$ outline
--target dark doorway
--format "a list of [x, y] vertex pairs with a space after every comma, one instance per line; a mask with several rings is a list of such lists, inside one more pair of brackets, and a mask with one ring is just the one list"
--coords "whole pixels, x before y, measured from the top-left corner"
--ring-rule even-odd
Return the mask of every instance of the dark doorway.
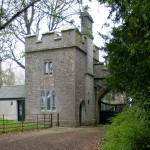
[[99, 101], [100, 113], [99, 111], [100, 115], [98, 116], [100, 116], [99, 120], [99, 124], [110, 124], [110, 119], [111, 117], [115, 117], [119, 112], [121, 112], [126, 105], [127, 104], [114, 104], [106, 103], [101, 101], [100, 103]]
[[79, 116], [80, 114], [79, 119], [80, 125], [84, 125], [85, 123], [85, 102], [83, 100], [80, 104], [80, 109], [79, 112], [80, 110]]
[[18, 121], [24, 121], [25, 117], [25, 101], [23, 100], [19, 100], [18, 103]]

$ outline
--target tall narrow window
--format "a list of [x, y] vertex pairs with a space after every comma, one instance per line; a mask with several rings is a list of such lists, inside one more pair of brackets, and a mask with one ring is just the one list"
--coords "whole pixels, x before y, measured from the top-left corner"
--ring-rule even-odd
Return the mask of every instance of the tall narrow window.
[[45, 62], [45, 74], [49, 74], [49, 63], [47, 62]]
[[49, 91], [47, 91], [47, 110], [51, 110], [51, 96]]
[[46, 60], [44, 64], [44, 74], [47, 74], [52, 75], [53, 71], [53, 64], [51, 60]]
[[52, 109], [55, 110], [56, 108], [56, 103], [55, 105], [56, 101], [56, 92], [54, 90], [52, 93]]
[[46, 101], [45, 97], [45, 94], [42, 90], [41, 95], [41, 110], [45, 110]]

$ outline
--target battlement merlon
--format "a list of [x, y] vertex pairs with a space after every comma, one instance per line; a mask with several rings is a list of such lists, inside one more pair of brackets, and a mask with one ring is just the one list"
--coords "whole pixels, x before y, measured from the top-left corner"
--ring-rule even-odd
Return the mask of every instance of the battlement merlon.
[[83, 39], [84, 39], [80, 33], [75, 29], [69, 29], [65, 30], [62, 30], [60, 34], [60, 35], [55, 32], [49, 32], [42, 34], [42, 39], [40, 40], [37, 39], [39, 38], [35, 35], [30, 35], [25, 37], [25, 50], [26, 52], [39, 51], [45, 50], [56, 49], [63, 48], [72, 47], [76, 46], [77, 47], [85, 52], [86, 52], [86, 45]]
[[98, 62], [99, 60], [99, 48], [95, 45], [93, 45], [93, 56]]

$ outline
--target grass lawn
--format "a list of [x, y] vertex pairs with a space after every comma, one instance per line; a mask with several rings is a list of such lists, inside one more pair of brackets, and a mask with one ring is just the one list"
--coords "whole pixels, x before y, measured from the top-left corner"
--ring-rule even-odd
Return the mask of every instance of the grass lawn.
[[48, 128], [49, 126], [50, 125], [38, 124], [38, 126], [36, 122], [35, 122], [31, 124], [31, 123], [22, 122], [13, 120], [4, 120], [4, 122], [2, 118], [0, 118], [0, 134], [5, 132], [18, 131], [29, 130], [36, 129], [41, 128], [39, 129], [44, 128]]

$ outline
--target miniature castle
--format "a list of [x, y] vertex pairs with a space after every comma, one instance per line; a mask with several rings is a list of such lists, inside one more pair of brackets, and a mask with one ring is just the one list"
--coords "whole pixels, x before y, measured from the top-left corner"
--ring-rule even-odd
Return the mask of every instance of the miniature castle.
[[26, 110], [26, 114], [40, 114], [59, 113], [60, 125], [63, 126], [95, 125], [96, 125], [99, 117], [98, 102], [99, 98], [103, 92], [101, 83], [101, 79], [105, 77], [104, 64], [99, 62], [99, 51], [97, 47], [93, 45], [92, 26], [93, 21], [91, 17], [88, 13], [82, 13], [80, 17], [81, 19], [81, 33], [75, 29], [71, 29], [65, 30], [58, 34], [54, 32], [49, 32], [42, 35], [42, 39], [40, 41], [35, 35], [27, 36], [25, 42], [26, 61], [25, 62], [26, 69], [25, 70], [26, 80], [25, 78], [26, 99], [25, 103]]

